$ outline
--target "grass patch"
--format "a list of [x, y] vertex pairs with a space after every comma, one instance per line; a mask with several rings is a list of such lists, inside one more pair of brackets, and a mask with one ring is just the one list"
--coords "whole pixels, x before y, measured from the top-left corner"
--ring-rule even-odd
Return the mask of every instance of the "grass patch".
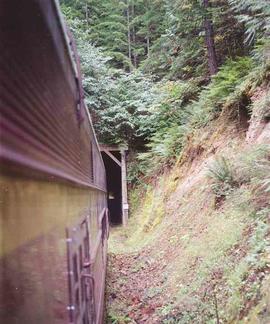
[[118, 314], [110, 313], [107, 315], [106, 322], [108, 324], [119, 324], [134, 323], [129, 317], [125, 316], [121, 316]]

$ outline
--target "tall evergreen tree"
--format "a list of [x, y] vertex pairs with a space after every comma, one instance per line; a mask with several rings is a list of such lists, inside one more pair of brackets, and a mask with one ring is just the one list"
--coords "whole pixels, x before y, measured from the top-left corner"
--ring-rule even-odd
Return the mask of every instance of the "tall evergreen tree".
[[129, 48], [130, 46], [130, 41], [128, 37], [129, 33], [129, 24], [127, 16], [128, 10], [126, 1], [122, 0], [106, 0], [102, 1], [96, 0], [90, 0], [89, 4], [91, 9], [89, 18], [90, 20], [90, 36], [92, 41], [98, 46], [103, 48], [108, 56], [110, 56], [113, 64], [117, 67], [121, 67], [127, 69], [129, 69], [131, 65], [131, 57]]
[[211, 10], [211, 2], [208, 0], [203, 0], [204, 16], [204, 26], [205, 40], [207, 51], [208, 60], [208, 64], [210, 75], [212, 75], [216, 74], [218, 70], [217, 55], [216, 56], [215, 38], [213, 26], [213, 22], [211, 13], [210, 8]]

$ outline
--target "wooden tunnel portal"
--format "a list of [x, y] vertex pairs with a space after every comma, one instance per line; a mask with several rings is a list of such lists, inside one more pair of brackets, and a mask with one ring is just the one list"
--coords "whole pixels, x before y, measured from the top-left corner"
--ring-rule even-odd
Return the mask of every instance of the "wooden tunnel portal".
[[100, 147], [107, 175], [108, 206], [110, 214], [110, 221], [112, 225], [117, 225], [121, 224], [126, 227], [128, 220], [128, 213], [129, 205], [128, 207], [127, 186], [127, 178], [126, 157], [127, 147], [111, 146], [101, 144]]

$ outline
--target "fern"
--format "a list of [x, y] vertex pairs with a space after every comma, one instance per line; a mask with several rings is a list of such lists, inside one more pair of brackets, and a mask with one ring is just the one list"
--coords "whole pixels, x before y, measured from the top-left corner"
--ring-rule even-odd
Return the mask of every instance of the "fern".
[[246, 28], [246, 42], [251, 44], [257, 36], [258, 39], [261, 36], [270, 36], [270, 4], [268, 0], [229, 0], [229, 2], [235, 12], [238, 13], [238, 17], [239, 21], [245, 24]]
[[241, 98], [242, 93], [246, 90], [244, 86], [248, 75], [253, 67], [252, 59], [248, 57], [242, 57], [235, 60], [230, 59], [221, 67], [219, 72], [214, 77], [209, 85], [202, 90], [198, 100], [193, 102], [190, 106], [188, 110], [190, 114], [190, 123], [196, 127], [203, 127], [211, 120], [216, 117], [225, 105], [231, 105], [238, 102]]
[[232, 167], [229, 162], [226, 158], [222, 156], [214, 162], [212, 166], [209, 169], [209, 177], [220, 183], [227, 183], [231, 185], [232, 187], [234, 183], [235, 183], [233, 171]]
[[236, 180], [235, 179], [235, 170], [228, 160], [225, 157], [221, 156], [221, 157], [216, 159], [213, 164], [209, 168], [208, 175], [212, 182], [211, 184], [211, 188], [214, 194], [215, 194], [216, 202], [217, 205], [222, 201], [236, 188], [238, 184]]

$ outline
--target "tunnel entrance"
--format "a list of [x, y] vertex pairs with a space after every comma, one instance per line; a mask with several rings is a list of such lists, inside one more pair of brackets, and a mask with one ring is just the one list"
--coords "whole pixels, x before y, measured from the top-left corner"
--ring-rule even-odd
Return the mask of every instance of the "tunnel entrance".
[[118, 225], [123, 224], [124, 226], [127, 224], [128, 214], [127, 190], [126, 175], [126, 149], [120, 148], [117, 146], [111, 146], [101, 145], [100, 147], [106, 171], [107, 177], [108, 206], [110, 217], [110, 221], [112, 225]]
[[[121, 173], [121, 169], [117, 163], [113, 160], [104, 152], [102, 152], [102, 155], [107, 175], [107, 180], [108, 202], [108, 206], [110, 213], [110, 221], [113, 225], [117, 225], [122, 223], [122, 194]], [[120, 160], [121, 156], [120, 152], [112, 152], [113, 156], [119, 160]]]

